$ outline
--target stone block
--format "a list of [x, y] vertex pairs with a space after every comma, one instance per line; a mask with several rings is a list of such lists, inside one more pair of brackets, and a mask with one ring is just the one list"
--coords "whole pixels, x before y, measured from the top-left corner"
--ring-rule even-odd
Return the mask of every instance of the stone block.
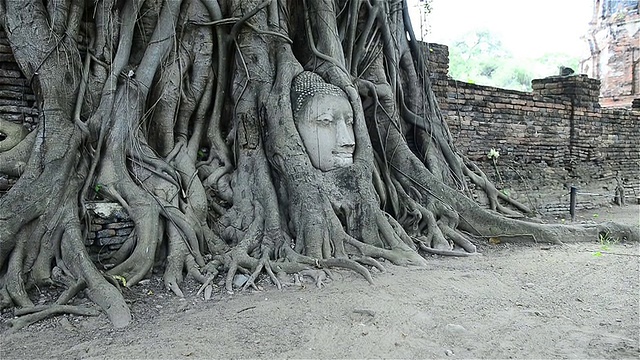
[[124, 229], [120, 229], [116, 230], [116, 235], [119, 236], [128, 236], [133, 230], [133, 228], [122, 228]]
[[112, 237], [98, 238], [96, 242], [96, 244], [101, 246], [114, 245], [120, 245], [124, 243], [127, 239], [127, 236], [110, 236]]
[[104, 238], [111, 237], [116, 235], [116, 230], [110, 229], [104, 229], [106, 230], [101, 230], [95, 233], [98, 238]]
[[122, 221], [118, 222], [114, 222], [108, 223], [105, 227], [109, 229], [117, 229], [130, 228], [134, 227], [134, 223], [131, 221]]

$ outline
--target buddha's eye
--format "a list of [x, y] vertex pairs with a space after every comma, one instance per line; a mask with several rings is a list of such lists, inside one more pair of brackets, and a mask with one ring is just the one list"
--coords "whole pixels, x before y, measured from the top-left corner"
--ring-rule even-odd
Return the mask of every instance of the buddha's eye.
[[349, 115], [345, 117], [345, 123], [348, 125], [353, 125], [354, 121], [353, 122], [353, 117]]
[[327, 125], [331, 125], [334, 122], [332, 117], [327, 116], [323, 116], [316, 119], [316, 120], [319, 124], [327, 126]]

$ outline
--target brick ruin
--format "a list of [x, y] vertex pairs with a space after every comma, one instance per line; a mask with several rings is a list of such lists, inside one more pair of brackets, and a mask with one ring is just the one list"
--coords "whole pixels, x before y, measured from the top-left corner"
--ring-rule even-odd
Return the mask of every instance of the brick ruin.
[[22, 74], [18, 66], [15, 62], [9, 43], [4, 32], [0, 32], [0, 113], [4, 119], [23, 124], [30, 130], [34, 128], [37, 121], [38, 111], [34, 106], [35, 96], [27, 80]]
[[631, 107], [635, 103], [635, 108], [640, 108], [640, 0], [593, 0], [593, 14], [586, 40], [589, 46], [590, 56], [580, 63], [580, 72], [587, 74], [590, 78], [601, 79], [601, 92], [600, 103], [604, 106]]
[[[522, 92], [460, 82], [448, 77], [448, 47], [436, 44], [425, 44], [432, 85], [444, 117], [449, 125], [458, 150], [465, 156], [476, 162], [500, 188], [542, 213], [568, 213], [567, 185], [575, 184], [586, 190], [602, 192], [605, 196], [593, 198], [586, 197], [578, 201], [578, 208], [590, 208], [610, 202], [618, 179], [624, 182], [628, 194], [635, 197], [640, 194], [638, 187], [640, 175], [640, 109], [601, 108], [598, 102], [600, 81], [583, 75], [564, 77], [559, 76], [533, 80], [533, 92]], [[34, 106], [35, 97], [29, 85], [15, 63], [4, 34], [0, 33], [0, 113], [5, 119], [21, 124], [30, 129], [36, 124], [38, 111]], [[97, 202], [87, 205], [92, 222], [86, 243], [97, 262], [107, 259], [130, 235], [134, 228], [123, 209], [117, 205]], [[500, 152], [496, 170], [487, 155], [492, 148]], [[15, 180], [0, 177], [0, 184], [9, 184], [3, 189], [0, 185], [0, 198]], [[558, 196], [557, 202], [548, 202], [549, 191]]]
[[[546, 197], [543, 190], [566, 194], [566, 186], [573, 184], [603, 196], [599, 198], [584, 198], [583, 208], [608, 203], [619, 180], [626, 187], [628, 196], [640, 196], [639, 182], [640, 174], [640, 108], [604, 108], [599, 105], [600, 81], [583, 75], [569, 76], [556, 76], [532, 80], [533, 92], [522, 92], [472, 84], [454, 80], [448, 77], [448, 49], [445, 45], [425, 44], [432, 85], [444, 117], [449, 126], [458, 150], [479, 165], [492, 181], [510, 192], [513, 197], [523, 196]], [[492, 147], [500, 152], [496, 170], [487, 155]], [[556, 204], [540, 211], [566, 208]], [[501, 186], [500, 178], [505, 181]], [[559, 202], [568, 203], [568, 199]]]

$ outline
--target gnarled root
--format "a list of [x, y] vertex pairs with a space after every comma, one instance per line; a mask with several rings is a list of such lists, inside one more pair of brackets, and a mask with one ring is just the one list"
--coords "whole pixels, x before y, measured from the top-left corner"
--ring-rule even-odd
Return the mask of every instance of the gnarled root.
[[6, 333], [11, 333], [51, 316], [59, 314], [72, 314], [84, 316], [96, 316], [100, 314], [98, 310], [90, 308], [68, 305], [46, 305], [44, 306], [39, 306], [33, 307], [23, 310], [16, 310], [15, 314], [17, 318], [12, 319], [7, 322], [10, 328]]
[[25, 127], [20, 124], [17, 124], [0, 118], [0, 153], [6, 152], [14, 147], [20, 143], [27, 135], [29, 133]]

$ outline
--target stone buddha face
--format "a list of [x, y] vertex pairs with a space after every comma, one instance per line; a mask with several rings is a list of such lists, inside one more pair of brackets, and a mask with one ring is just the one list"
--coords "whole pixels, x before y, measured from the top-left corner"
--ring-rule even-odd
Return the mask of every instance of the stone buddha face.
[[355, 139], [353, 127], [353, 110], [344, 92], [339, 88], [324, 82], [317, 74], [305, 72], [294, 79], [294, 85], [292, 89], [292, 102], [294, 110], [294, 119], [305, 148], [313, 166], [323, 171], [328, 171], [353, 164], [353, 156], [355, 148]]

